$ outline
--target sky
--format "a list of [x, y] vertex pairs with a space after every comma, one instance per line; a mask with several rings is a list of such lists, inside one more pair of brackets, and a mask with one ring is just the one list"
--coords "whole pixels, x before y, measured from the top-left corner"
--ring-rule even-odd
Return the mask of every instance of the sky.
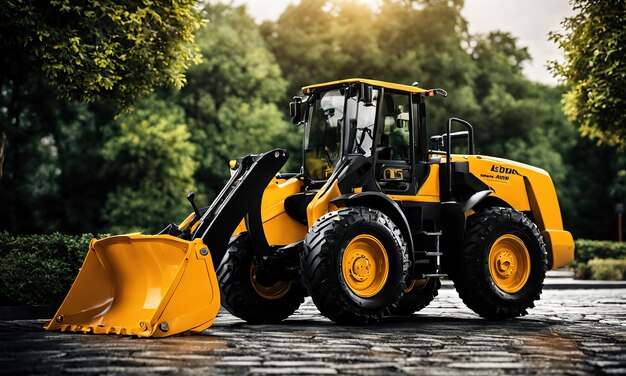
[[[573, 15], [573, 11], [567, 0], [465, 0], [465, 6], [462, 14], [467, 19], [470, 33], [485, 33], [495, 30], [509, 31], [518, 38], [519, 46], [527, 47], [533, 60], [524, 66], [524, 74], [532, 80], [555, 85], [557, 81], [548, 70], [545, 65], [548, 60], [562, 60], [562, 54], [554, 43], [548, 40], [548, 32], [561, 30], [560, 23], [564, 18]], [[235, 4], [246, 4], [249, 13], [259, 22], [266, 20], [276, 20], [289, 3], [296, 3], [300, 0], [234, 0]], [[361, 0], [367, 3], [376, 4], [377, 0]]]

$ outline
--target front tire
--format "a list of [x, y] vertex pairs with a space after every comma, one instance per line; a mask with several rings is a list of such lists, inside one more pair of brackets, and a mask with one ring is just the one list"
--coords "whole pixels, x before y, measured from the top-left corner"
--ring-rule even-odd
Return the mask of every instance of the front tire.
[[275, 283], [264, 284], [257, 280], [257, 270], [248, 234], [246, 233], [237, 236], [230, 244], [223, 261], [217, 271], [217, 275], [220, 287], [221, 303], [230, 313], [252, 324], [266, 324], [277, 323], [285, 319], [295, 312], [304, 300], [304, 289], [299, 281], [294, 280], [288, 281], [275, 281]]
[[547, 269], [547, 255], [545, 243], [536, 225], [524, 214], [513, 209], [496, 207], [486, 209], [468, 217], [464, 243], [462, 254], [454, 261], [455, 272], [452, 276], [455, 287], [464, 303], [480, 316], [490, 319], [506, 319], [526, 315], [528, 309], [534, 307], [534, 302], [540, 298]]
[[361, 207], [352, 207], [329, 213], [321, 217], [309, 231], [305, 238], [301, 262], [303, 282], [317, 307], [323, 315], [340, 324], [357, 325], [377, 322], [390, 313], [390, 309], [397, 304], [403, 293], [408, 264], [405, 244], [399, 229], [388, 217], [379, 211]]

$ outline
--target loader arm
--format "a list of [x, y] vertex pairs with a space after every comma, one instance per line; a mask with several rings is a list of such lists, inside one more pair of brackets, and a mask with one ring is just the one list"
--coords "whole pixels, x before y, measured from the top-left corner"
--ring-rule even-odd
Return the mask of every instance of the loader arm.
[[245, 156], [238, 161], [238, 167], [225, 186], [201, 218], [197, 227], [191, 236], [192, 240], [200, 238], [210, 251], [215, 268], [219, 266], [227, 249], [230, 238], [237, 226], [255, 203], [260, 204], [265, 189], [271, 180], [278, 172], [288, 158], [288, 153], [283, 149], [276, 149], [262, 154]]

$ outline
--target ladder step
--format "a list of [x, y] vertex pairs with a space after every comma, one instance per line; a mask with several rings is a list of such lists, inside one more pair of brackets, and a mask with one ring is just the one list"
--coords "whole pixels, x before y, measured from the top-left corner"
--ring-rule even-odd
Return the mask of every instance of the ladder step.
[[439, 252], [429, 252], [427, 251], [423, 253], [427, 256], [443, 256], [443, 253]]
[[422, 274], [422, 278], [439, 278], [448, 277], [448, 275], [446, 274]]
[[433, 232], [423, 231], [416, 231], [411, 233], [414, 236], [442, 236], [442, 231]]

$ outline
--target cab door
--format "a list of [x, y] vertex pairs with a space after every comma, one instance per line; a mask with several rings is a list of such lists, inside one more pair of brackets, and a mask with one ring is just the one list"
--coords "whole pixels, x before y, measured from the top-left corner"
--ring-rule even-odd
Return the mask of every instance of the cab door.
[[415, 195], [416, 189], [414, 170], [415, 156], [411, 145], [414, 145], [413, 114], [410, 94], [385, 90], [380, 105], [379, 119], [376, 133], [375, 152], [375, 176], [378, 183], [383, 192], [390, 195]]

